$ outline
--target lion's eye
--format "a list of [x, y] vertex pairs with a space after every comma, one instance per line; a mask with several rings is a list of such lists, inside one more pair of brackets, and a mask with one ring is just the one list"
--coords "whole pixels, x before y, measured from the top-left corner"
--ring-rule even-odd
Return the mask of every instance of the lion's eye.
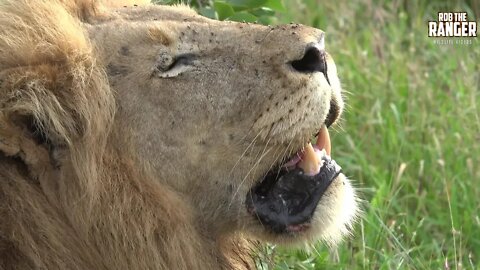
[[169, 78], [177, 76], [182, 73], [192, 68], [195, 63], [196, 55], [192, 54], [182, 54], [175, 57], [165, 53], [158, 56], [154, 70], [154, 74], [162, 78]]

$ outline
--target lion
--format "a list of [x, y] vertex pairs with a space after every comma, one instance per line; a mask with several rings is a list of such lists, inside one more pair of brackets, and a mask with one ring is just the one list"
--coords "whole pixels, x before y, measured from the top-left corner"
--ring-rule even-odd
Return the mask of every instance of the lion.
[[136, 1], [101, 3], [91, 0], [1, 0], [0, 5], [0, 217], [0, 269], [255, 269], [254, 257], [259, 243], [268, 242], [294, 246], [318, 240], [333, 244], [350, 232], [357, 213], [355, 189], [331, 156], [331, 145], [328, 129], [341, 115], [344, 105], [341, 86], [333, 59], [325, 50], [324, 31], [297, 24], [273, 26], [212, 20], [201, 16], [186, 6], [162, 6]]

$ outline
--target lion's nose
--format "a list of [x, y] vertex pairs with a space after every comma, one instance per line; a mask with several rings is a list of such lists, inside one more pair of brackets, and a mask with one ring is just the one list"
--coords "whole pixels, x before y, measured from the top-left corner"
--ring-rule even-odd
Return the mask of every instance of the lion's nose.
[[319, 46], [314, 45], [310, 45], [306, 48], [304, 56], [301, 59], [292, 61], [291, 63], [294, 69], [300, 72], [308, 73], [319, 72], [326, 73], [326, 68], [325, 51], [319, 48]]
[[299, 72], [306, 73], [322, 72], [328, 80], [327, 73], [326, 54], [319, 44], [311, 44], [306, 48], [304, 56], [301, 59], [292, 61], [291, 64], [294, 69]]

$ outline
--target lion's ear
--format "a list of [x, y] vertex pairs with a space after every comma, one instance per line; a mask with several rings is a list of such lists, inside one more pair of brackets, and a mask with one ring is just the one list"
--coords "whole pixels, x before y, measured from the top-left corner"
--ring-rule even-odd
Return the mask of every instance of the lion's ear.
[[[42, 168], [53, 167], [58, 156], [64, 156], [70, 152], [75, 153], [77, 161], [81, 160], [86, 164], [93, 164], [97, 161], [95, 155], [106, 142], [106, 137], [112, 122], [115, 109], [114, 97], [103, 68], [97, 59], [95, 51], [82, 25], [64, 3], [79, 4], [81, 0], [43, 1], [30, 1], [0, 0], [0, 85], [0, 152], [3, 156], [20, 158], [33, 171], [41, 172]], [[84, 0], [85, 4], [97, 2]], [[84, 174], [88, 173], [85, 168]]]
[[32, 116], [22, 115], [7, 115], [2, 111], [0, 114], [0, 154], [6, 158], [12, 159], [23, 163], [28, 169], [28, 173], [35, 178], [37, 178], [54, 169], [56, 162], [53, 155], [54, 147], [53, 143], [36, 123]]
[[4, 157], [13, 158], [24, 163], [32, 176], [37, 177], [61, 164], [59, 158], [72, 142], [83, 135], [83, 119], [77, 117], [75, 103], [77, 97], [68, 95], [68, 84], [64, 90], [62, 83], [67, 80], [59, 68], [51, 65], [44, 64], [35, 66], [8, 68], [0, 72], [0, 151]]
[[[38, 66], [21, 67], [6, 69], [0, 72], [0, 150], [8, 155], [33, 154], [32, 149], [37, 148], [45, 150], [34, 151], [35, 153], [52, 151], [56, 146], [69, 144], [73, 138], [78, 137], [81, 129], [73, 114], [71, 100], [66, 100], [60, 84], [64, 79], [60, 70], [55, 67], [43, 64]], [[21, 159], [34, 159], [26, 156]]]

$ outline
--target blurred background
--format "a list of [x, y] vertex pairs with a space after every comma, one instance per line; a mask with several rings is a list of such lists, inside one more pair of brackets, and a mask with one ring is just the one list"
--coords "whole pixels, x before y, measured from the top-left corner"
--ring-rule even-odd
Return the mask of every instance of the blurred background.
[[347, 175], [354, 181], [362, 200], [363, 214], [350, 237], [337, 247], [329, 248], [320, 243], [308, 247], [308, 251], [294, 251], [274, 246], [268, 246], [258, 254], [258, 269], [480, 269], [480, 38], [446, 38], [454, 44], [437, 44], [440, 39], [428, 37], [428, 21], [435, 21], [439, 11], [467, 11], [469, 20], [479, 21], [480, 1], [386, 1], [364, 0], [353, 1], [285, 0], [161, 1], [156, 2], [167, 4], [182, 2], [195, 7], [201, 14], [215, 19], [277, 24], [296, 22], [319, 28], [326, 31], [326, 48], [336, 61], [339, 76], [342, 81], [348, 106], [339, 125], [335, 126], [332, 139], [334, 157], [345, 169]]

